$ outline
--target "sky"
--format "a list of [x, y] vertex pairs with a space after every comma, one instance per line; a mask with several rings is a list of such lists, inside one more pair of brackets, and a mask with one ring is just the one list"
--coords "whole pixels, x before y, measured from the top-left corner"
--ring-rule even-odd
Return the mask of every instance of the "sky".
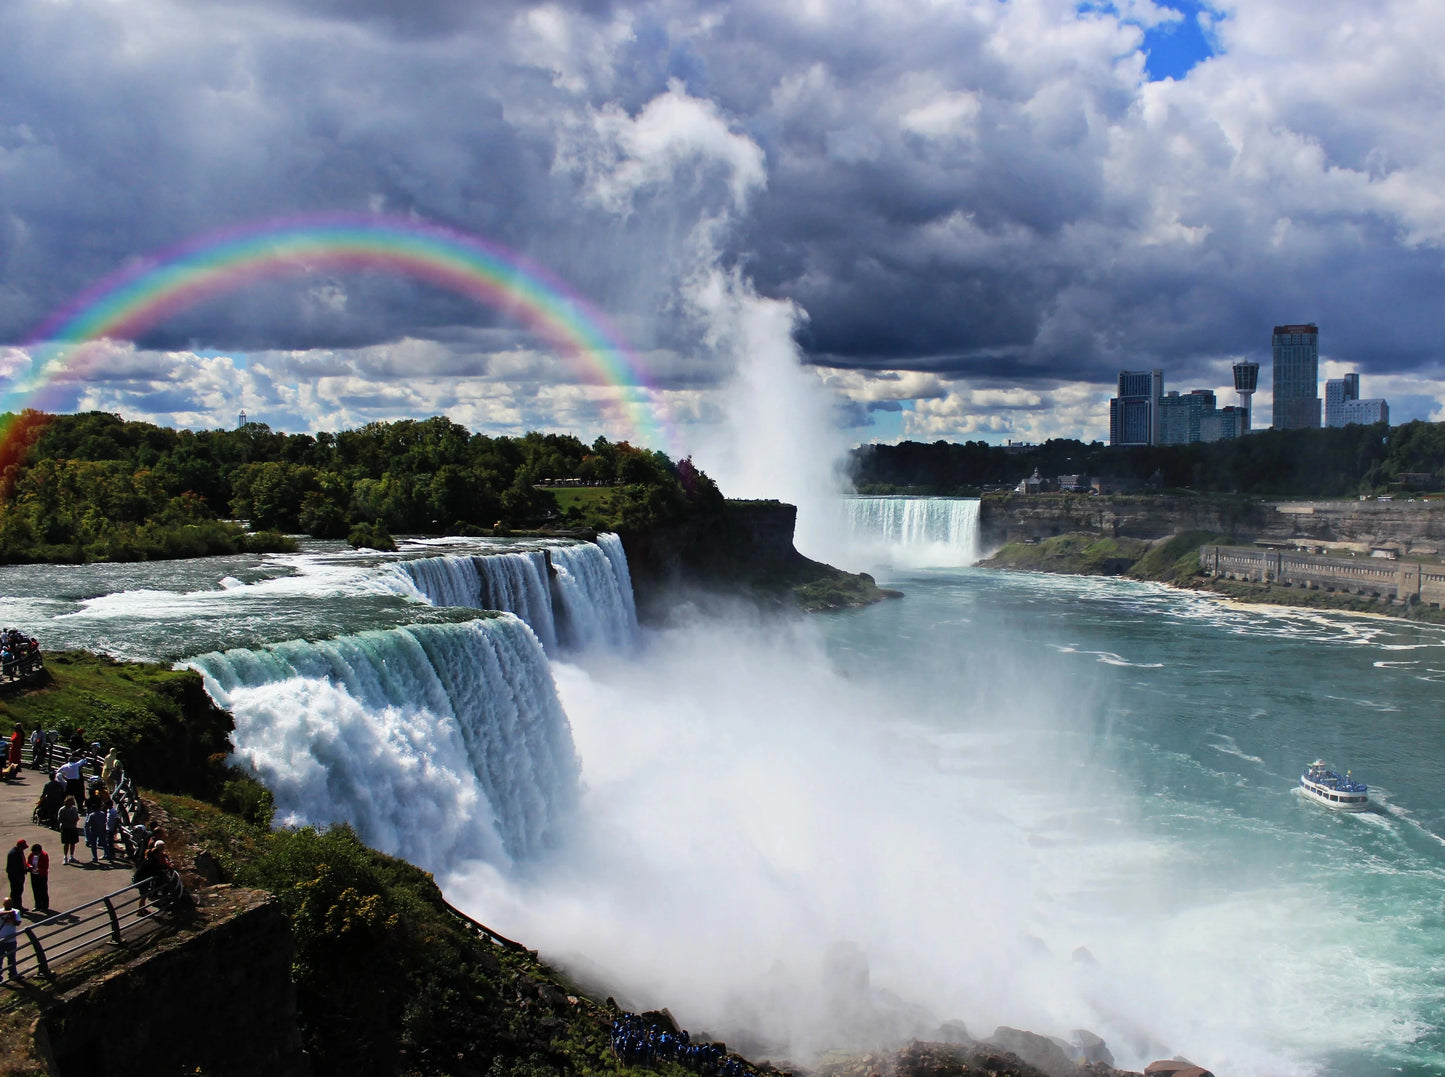
[[[269, 219], [328, 212], [399, 215], [477, 235], [520, 253], [584, 296], [621, 328], [649, 373], [648, 399], [684, 451], [729, 429], [728, 408], [753, 407], [786, 425], [794, 396], [763, 406], [771, 382], [748, 374], [749, 348], [798, 364], [826, 422], [846, 441], [1103, 439], [1118, 370], [1163, 367], [1166, 389], [1214, 388], [1230, 403], [1230, 363], [1243, 356], [1263, 363], [1254, 425], [1269, 422], [1269, 336], [1276, 322], [1319, 324], [1322, 379], [1358, 370], [1364, 396], [1388, 398], [1393, 421], [1444, 419], [1445, 171], [1445, 6], [1417, 0], [1119, 0], [1113, 3], [1058, 0], [663, 0], [524, 3], [517, 0], [11, 0], [0, 6], [0, 376], [21, 387], [36, 377], [35, 328], [98, 280], [188, 238]], [[231, 426], [238, 412], [292, 432], [439, 413], [492, 434], [538, 429], [629, 436], [608, 387], [591, 384], [506, 312], [392, 274], [315, 271], [236, 290], [176, 313], [132, 341], [112, 341], [88, 376], [56, 383], [52, 407], [104, 410], [176, 426]]]

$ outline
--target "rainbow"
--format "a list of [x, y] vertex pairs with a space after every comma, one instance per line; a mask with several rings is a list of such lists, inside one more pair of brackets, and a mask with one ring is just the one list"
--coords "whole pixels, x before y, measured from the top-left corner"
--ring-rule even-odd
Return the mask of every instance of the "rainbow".
[[[676, 437], [650, 397], [651, 385], [640, 360], [604, 315], [561, 281], [497, 244], [453, 229], [393, 216], [327, 216], [269, 221], [202, 236], [166, 250], [103, 279], [49, 318], [22, 345], [34, 362], [32, 375], [0, 391], [0, 399], [11, 412], [40, 406], [48, 387], [83, 378], [96, 350], [83, 345], [105, 339], [130, 341], [174, 314], [204, 300], [264, 280], [324, 271], [385, 271], [416, 279], [496, 307], [554, 345], [588, 383], [612, 387], [631, 440], [676, 456]], [[12, 430], [0, 431], [0, 450], [6, 449]]]

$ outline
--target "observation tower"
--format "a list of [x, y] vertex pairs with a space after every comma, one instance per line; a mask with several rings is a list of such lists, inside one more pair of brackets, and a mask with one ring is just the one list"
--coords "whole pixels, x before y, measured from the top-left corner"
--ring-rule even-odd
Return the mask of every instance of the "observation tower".
[[1250, 431], [1252, 410], [1251, 398], [1257, 388], [1259, 369], [1259, 364], [1253, 361], [1243, 360], [1233, 364], [1234, 385], [1239, 397], [1239, 405], [1243, 413], [1239, 431], [1240, 436]]

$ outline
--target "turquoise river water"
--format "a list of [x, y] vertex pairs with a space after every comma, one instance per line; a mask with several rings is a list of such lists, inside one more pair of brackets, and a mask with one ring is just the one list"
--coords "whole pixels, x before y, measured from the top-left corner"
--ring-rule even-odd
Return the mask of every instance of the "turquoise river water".
[[[935, 1034], [950, 1019], [983, 1036], [1002, 1023], [1068, 1038], [1076, 1028], [1098, 1032], [1123, 1066], [1182, 1053], [1224, 1077], [1303, 1074], [1345, 1077], [1445, 1073], [1445, 631], [1390, 620], [1228, 606], [1199, 595], [1124, 581], [998, 573], [967, 567], [877, 570], [907, 597], [854, 612], [783, 622], [738, 609], [686, 607], [668, 628], [636, 629], [618, 548], [575, 550], [555, 563], [544, 632], [436, 597], [502, 592], [472, 557], [519, 547], [461, 541], [411, 544], [392, 557], [318, 544], [298, 554], [155, 565], [0, 569], [0, 610], [46, 644], [194, 664], [237, 717], [237, 752], [274, 786], [285, 822], [353, 821], [365, 837], [434, 871], [454, 901], [636, 1005], [669, 1005], [685, 1022], [777, 1059]], [[1372, 811], [1353, 817], [1305, 803], [1294, 792], [1301, 769], [1318, 756], [1371, 784]], [[535, 552], [508, 580], [547, 579]]]

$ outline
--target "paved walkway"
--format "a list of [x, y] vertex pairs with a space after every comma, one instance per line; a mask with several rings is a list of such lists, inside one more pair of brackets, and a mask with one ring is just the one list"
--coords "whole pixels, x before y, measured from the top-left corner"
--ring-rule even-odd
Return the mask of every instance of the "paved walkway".
[[[83, 862], [79, 865], [63, 865], [58, 831], [32, 822], [33, 809], [46, 779], [46, 774], [26, 768], [18, 780], [0, 781], [0, 860], [22, 837], [32, 846], [39, 842], [50, 856], [49, 893], [52, 911], [62, 911], [104, 896], [130, 884], [133, 868], [129, 861], [120, 859], [112, 863], [89, 864], [89, 852], [82, 839], [76, 849]], [[34, 911], [31, 888], [27, 881], [25, 897], [26, 922], [33, 923], [45, 918]], [[0, 897], [9, 896], [8, 880], [0, 875]]]

